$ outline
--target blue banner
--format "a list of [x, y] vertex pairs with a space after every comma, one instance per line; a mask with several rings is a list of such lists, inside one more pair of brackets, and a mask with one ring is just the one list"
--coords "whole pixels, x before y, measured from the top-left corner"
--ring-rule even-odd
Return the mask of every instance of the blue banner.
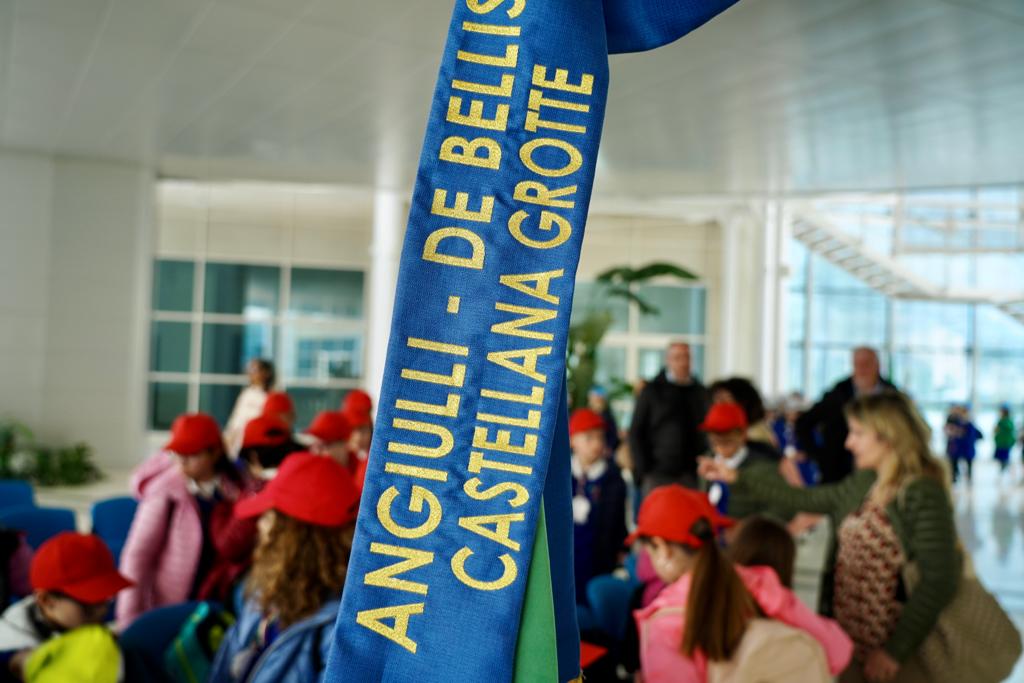
[[[661, 11], [688, 12], [688, 30], [730, 5], [731, 1], [693, 3], [623, 0], [615, 5], [632, 9], [606, 15], [611, 0], [459, 0], [454, 11], [426, 133], [403, 251], [384, 379], [352, 557], [328, 667], [329, 681], [510, 681], [518, 626], [541, 504], [546, 504], [550, 542], [571, 547], [568, 483], [542, 500], [557, 423], [566, 445], [563, 376], [572, 293], [594, 173], [607, 93], [609, 39], [614, 49], [647, 49], [679, 36], [679, 21], [657, 21]], [[570, 562], [552, 579], [558, 591], [573, 595]], [[574, 628], [574, 616], [559, 614], [559, 629]], [[568, 452], [560, 445], [558, 467], [568, 469]], [[616, 15], [616, 30], [605, 22]]]

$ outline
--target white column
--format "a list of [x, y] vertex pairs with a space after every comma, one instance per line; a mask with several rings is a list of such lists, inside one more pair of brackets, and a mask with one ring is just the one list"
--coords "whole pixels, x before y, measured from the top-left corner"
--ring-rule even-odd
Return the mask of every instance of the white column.
[[369, 303], [365, 382], [367, 390], [376, 401], [380, 394], [393, 311], [401, 249], [408, 212], [406, 193], [388, 189], [377, 189], [374, 198], [373, 237], [370, 252], [371, 262], [369, 286]]
[[148, 260], [152, 259], [153, 207], [153, 171], [142, 166], [80, 159], [55, 162], [46, 344], [46, 373], [43, 394], [45, 416], [38, 430], [45, 443], [67, 446], [82, 440], [92, 446], [100, 467], [123, 467], [135, 464], [145, 456], [145, 369], [148, 358], [146, 310], [150, 289]]

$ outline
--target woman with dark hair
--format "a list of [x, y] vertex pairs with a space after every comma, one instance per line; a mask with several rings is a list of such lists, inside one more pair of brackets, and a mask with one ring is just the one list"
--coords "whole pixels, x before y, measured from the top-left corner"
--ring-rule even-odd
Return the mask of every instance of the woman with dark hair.
[[214, 660], [209, 681], [213, 683], [296, 683], [321, 680], [349, 561], [358, 503], [358, 493], [348, 471], [333, 459], [306, 453], [288, 455], [277, 476], [260, 493], [238, 504], [235, 514], [242, 518], [258, 518], [259, 540], [246, 592], [247, 599], [235, 625], [227, 632]]
[[247, 368], [249, 383], [239, 394], [224, 430], [224, 436], [229, 455], [233, 458], [237, 457], [241, 444], [244, 428], [249, 421], [263, 414], [264, 404], [276, 381], [276, 371], [273, 363], [266, 359], [255, 358], [249, 361]]
[[714, 382], [708, 389], [713, 403], [736, 403], [742, 408], [747, 418], [748, 425], [748, 441], [754, 441], [768, 444], [778, 450], [778, 441], [766, 418], [766, 412], [763, 400], [758, 390], [750, 380], [739, 377], [733, 377]]

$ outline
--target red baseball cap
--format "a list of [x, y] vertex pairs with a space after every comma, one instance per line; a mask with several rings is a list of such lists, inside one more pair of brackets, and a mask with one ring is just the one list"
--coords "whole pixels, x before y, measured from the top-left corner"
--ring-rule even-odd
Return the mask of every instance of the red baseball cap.
[[341, 407], [341, 412], [346, 413], [350, 412], [357, 413], [366, 413], [368, 416], [372, 411], [373, 404], [370, 395], [366, 392], [360, 389], [354, 389], [345, 395]]
[[605, 421], [601, 415], [587, 408], [581, 408], [574, 411], [571, 416], [569, 422], [569, 435], [572, 436], [580, 432], [595, 430], [604, 430], [606, 426]]
[[716, 433], [747, 429], [748, 425], [747, 417], [740, 405], [733, 403], [715, 403], [711, 407], [700, 427], [701, 431]]
[[695, 522], [704, 517], [709, 521], [714, 531], [731, 526], [736, 522], [732, 519], [721, 515], [710, 502], [706, 494], [675, 484], [655, 488], [642, 502], [637, 519], [637, 529], [625, 539], [628, 546], [641, 537], [659, 537], [669, 541], [680, 543], [693, 547], [701, 546], [703, 541], [691, 533], [691, 529]]
[[34, 590], [57, 591], [85, 604], [97, 604], [111, 599], [122, 589], [132, 586], [133, 582], [118, 573], [112, 553], [98, 536], [63, 531], [41, 545], [32, 559], [30, 570], [30, 581]]
[[307, 429], [305, 433], [313, 436], [325, 443], [333, 443], [345, 441], [351, 436], [352, 428], [348, 421], [342, 413], [335, 411], [323, 411], [317, 415]]
[[316, 525], [332, 527], [347, 524], [355, 519], [358, 507], [359, 493], [350, 473], [341, 465], [329, 457], [300, 452], [291, 454], [285, 458], [276, 475], [263, 490], [251, 497], [241, 500], [235, 505], [234, 513], [237, 518], [254, 517], [272, 509], [304, 522]]
[[264, 403], [262, 413], [264, 415], [278, 415], [294, 413], [294, 404], [290, 396], [284, 392], [270, 392], [267, 396]]
[[195, 455], [207, 450], [218, 448], [223, 449], [223, 443], [219, 426], [212, 416], [202, 413], [180, 415], [174, 420], [171, 430], [171, 437], [163, 449], [184, 456]]
[[352, 430], [368, 426], [372, 426], [372, 417], [370, 413], [355, 409], [351, 409], [347, 410], [343, 410], [342, 413]]
[[265, 446], [278, 446], [287, 442], [291, 436], [291, 430], [288, 424], [275, 415], [266, 414], [248, 422], [245, 427], [243, 433], [242, 448], [249, 448]]

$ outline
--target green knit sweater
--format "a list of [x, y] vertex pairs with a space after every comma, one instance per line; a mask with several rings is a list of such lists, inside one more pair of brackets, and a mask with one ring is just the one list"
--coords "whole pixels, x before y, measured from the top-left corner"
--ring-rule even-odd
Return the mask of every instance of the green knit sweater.
[[[907, 484], [900, 496], [886, 507], [887, 514], [908, 559], [916, 563], [920, 571], [920, 580], [905, 604], [900, 618], [884, 649], [899, 662], [905, 661], [918, 647], [933, 628], [940, 613], [952, 600], [958, 588], [962, 567], [950, 499], [944, 487], [933, 479], [922, 477]], [[773, 467], [759, 466], [742, 471], [733, 489], [761, 500], [767, 505], [796, 512], [812, 512], [830, 515], [836, 528], [846, 516], [856, 511], [868, 494], [876, 478], [875, 471], [859, 470], [838, 483], [809, 488], [791, 488]]]

